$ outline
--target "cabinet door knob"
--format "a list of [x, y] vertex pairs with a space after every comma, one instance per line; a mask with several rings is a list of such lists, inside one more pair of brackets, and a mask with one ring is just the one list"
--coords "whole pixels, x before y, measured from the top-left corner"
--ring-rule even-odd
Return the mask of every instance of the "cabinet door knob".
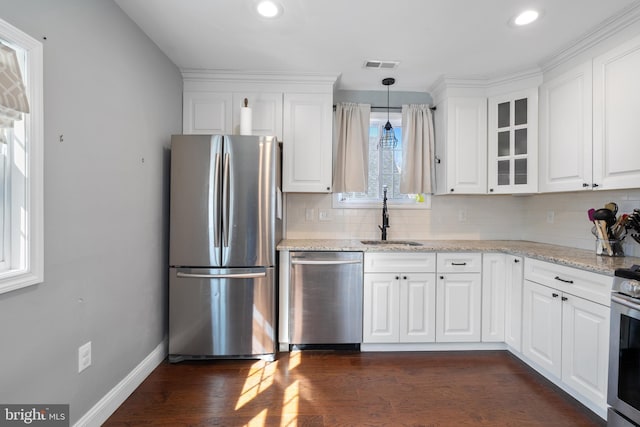
[[584, 183], [583, 182], [582, 187], [587, 188], [585, 187], [589, 187], [589, 184], [588, 183]]
[[450, 192], [454, 192], [454, 189], [452, 188], [451, 187]]
[[555, 298], [556, 298], [560, 295], [556, 293], [552, 293], [552, 297]]
[[518, 263], [521, 261], [518, 259], [514, 259], [514, 263]]
[[403, 280], [407, 280], [409, 278], [407, 276], [403, 276]]
[[395, 276], [395, 280], [399, 280], [401, 278], [399, 276]]
[[593, 182], [592, 187], [595, 188], [599, 187], [599, 184], [595, 183], [594, 184]]
[[568, 298], [564, 296], [560, 299], [563, 301], [567, 301], [568, 299]]
[[491, 192], [494, 192], [494, 189], [492, 188], [488, 190]]
[[444, 276], [441, 276], [438, 278], [443, 279], [444, 279]]

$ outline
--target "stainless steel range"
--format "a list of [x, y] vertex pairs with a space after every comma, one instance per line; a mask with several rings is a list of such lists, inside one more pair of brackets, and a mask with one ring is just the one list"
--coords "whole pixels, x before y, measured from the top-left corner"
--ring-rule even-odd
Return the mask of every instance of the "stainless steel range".
[[611, 304], [611, 322], [608, 393], [608, 403], [610, 407], [608, 413], [608, 426], [640, 426], [640, 266], [634, 265], [631, 269], [616, 269]]

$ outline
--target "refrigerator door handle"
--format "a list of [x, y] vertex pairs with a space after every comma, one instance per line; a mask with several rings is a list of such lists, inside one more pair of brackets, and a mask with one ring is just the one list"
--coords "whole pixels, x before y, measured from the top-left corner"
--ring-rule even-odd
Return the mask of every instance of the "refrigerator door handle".
[[224, 158], [223, 183], [224, 186], [223, 191], [223, 216], [222, 220], [223, 234], [223, 246], [228, 248], [229, 244], [229, 223], [230, 187], [229, 178], [230, 174], [229, 165], [230, 160], [229, 158], [229, 154], [227, 151]]
[[230, 278], [234, 279], [245, 278], [257, 278], [266, 277], [266, 272], [249, 273], [225, 274], [207, 274], [187, 273], [177, 272], [176, 276], [180, 278]]
[[220, 188], [220, 155], [221, 154], [217, 153], [215, 158], [214, 175], [213, 173], [214, 180], [213, 184], [214, 188], [212, 206], [213, 216], [212, 220], [213, 228], [213, 242], [215, 242], [216, 246], [220, 243], [220, 233], [219, 202], [215, 194], [219, 194]]

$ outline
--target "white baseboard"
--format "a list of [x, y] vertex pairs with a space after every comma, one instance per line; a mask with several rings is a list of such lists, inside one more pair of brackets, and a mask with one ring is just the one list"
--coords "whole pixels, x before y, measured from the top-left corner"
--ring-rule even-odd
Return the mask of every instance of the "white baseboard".
[[104, 423], [133, 392], [167, 356], [167, 340], [165, 339], [139, 364], [121, 381], [111, 390], [74, 424], [74, 427], [98, 427]]

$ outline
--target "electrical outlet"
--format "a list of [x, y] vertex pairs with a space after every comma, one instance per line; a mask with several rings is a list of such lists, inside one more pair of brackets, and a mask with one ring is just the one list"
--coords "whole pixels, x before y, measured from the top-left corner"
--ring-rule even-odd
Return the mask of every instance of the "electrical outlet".
[[89, 341], [83, 345], [78, 348], [78, 372], [80, 373], [91, 365], [91, 342]]
[[331, 221], [331, 214], [329, 210], [326, 210], [323, 209], [319, 210], [319, 220], [322, 221]]
[[554, 223], [555, 216], [555, 212], [551, 210], [547, 211], [547, 217], [546, 219], [547, 223], [552, 224]]

